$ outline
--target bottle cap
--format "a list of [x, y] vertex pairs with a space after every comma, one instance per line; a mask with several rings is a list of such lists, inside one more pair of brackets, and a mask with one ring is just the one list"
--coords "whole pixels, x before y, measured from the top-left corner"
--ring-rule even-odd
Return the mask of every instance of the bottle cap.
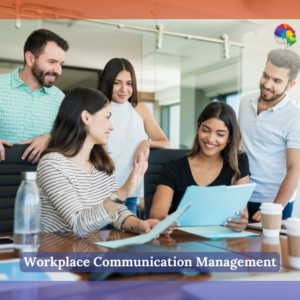
[[22, 172], [21, 175], [21, 179], [24, 180], [36, 180], [36, 172]]

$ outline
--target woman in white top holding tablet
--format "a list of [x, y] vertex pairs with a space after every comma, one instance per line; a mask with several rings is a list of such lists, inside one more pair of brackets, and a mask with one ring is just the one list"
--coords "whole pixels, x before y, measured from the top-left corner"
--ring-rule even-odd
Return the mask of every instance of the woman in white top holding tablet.
[[[235, 114], [232, 108], [228, 105], [222, 102], [213, 102], [206, 107], [200, 115], [197, 122], [197, 130], [192, 150], [188, 155], [177, 160], [171, 161], [165, 165], [161, 171], [156, 192], [150, 214], [151, 218], [163, 219], [169, 214], [176, 210], [183, 196], [187, 187], [193, 185], [205, 186], [232, 185], [245, 184], [249, 183], [249, 179], [250, 173], [248, 159], [247, 155], [239, 150], [241, 138]], [[240, 231], [244, 230], [248, 222], [248, 217], [247, 208], [245, 207], [244, 211], [238, 212], [241, 218], [229, 218], [224, 225], [229, 228], [236, 231]]]

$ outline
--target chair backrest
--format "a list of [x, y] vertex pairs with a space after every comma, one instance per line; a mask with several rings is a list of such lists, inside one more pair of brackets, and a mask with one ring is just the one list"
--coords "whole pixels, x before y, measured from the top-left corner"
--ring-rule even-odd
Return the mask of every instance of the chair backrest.
[[148, 220], [151, 208], [154, 195], [155, 194], [160, 171], [164, 165], [171, 160], [175, 160], [182, 157], [191, 151], [190, 150], [176, 149], [151, 149], [149, 159], [149, 165], [144, 177], [144, 196], [145, 216]]
[[24, 152], [28, 145], [15, 145], [11, 147], [5, 147], [5, 160], [0, 162], [0, 234], [7, 234], [13, 232], [14, 212], [14, 206], [16, 194], [19, 186], [21, 182], [21, 172], [30, 171], [36, 171], [37, 164], [32, 164], [25, 160], [21, 160], [21, 156]]

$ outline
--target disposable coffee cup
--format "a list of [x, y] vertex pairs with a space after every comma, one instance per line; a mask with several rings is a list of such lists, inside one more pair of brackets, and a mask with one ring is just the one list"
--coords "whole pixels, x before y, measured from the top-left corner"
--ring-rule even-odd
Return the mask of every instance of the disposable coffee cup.
[[287, 236], [288, 242], [288, 250], [290, 265], [295, 268], [300, 269], [300, 219], [298, 218], [288, 218], [285, 225], [287, 229], [287, 233], [288, 237]]
[[261, 219], [263, 231], [263, 235], [267, 237], [278, 237], [280, 232], [282, 217], [282, 212], [283, 208], [281, 204], [273, 203], [262, 203], [260, 207], [261, 213]]

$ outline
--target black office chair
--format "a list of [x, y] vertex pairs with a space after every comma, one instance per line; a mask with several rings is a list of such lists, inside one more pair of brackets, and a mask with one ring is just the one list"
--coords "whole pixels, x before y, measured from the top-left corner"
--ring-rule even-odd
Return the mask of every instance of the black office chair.
[[149, 166], [145, 174], [144, 179], [144, 195], [145, 217], [148, 220], [153, 200], [154, 194], [155, 194], [158, 180], [160, 171], [165, 164], [171, 160], [175, 160], [182, 157], [191, 151], [190, 150], [182, 149], [151, 149], [149, 158], [148, 163], [149, 161]]
[[21, 156], [24, 152], [28, 145], [15, 145], [11, 147], [5, 147], [5, 160], [0, 162], [0, 234], [9, 234], [13, 232], [14, 212], [14, 206], [16, 194], [19, 186], [21, 182], [21, 172], [30, 171], [36, 171], [37, 165], [30, 163], [26, 160], [21, 160]]

